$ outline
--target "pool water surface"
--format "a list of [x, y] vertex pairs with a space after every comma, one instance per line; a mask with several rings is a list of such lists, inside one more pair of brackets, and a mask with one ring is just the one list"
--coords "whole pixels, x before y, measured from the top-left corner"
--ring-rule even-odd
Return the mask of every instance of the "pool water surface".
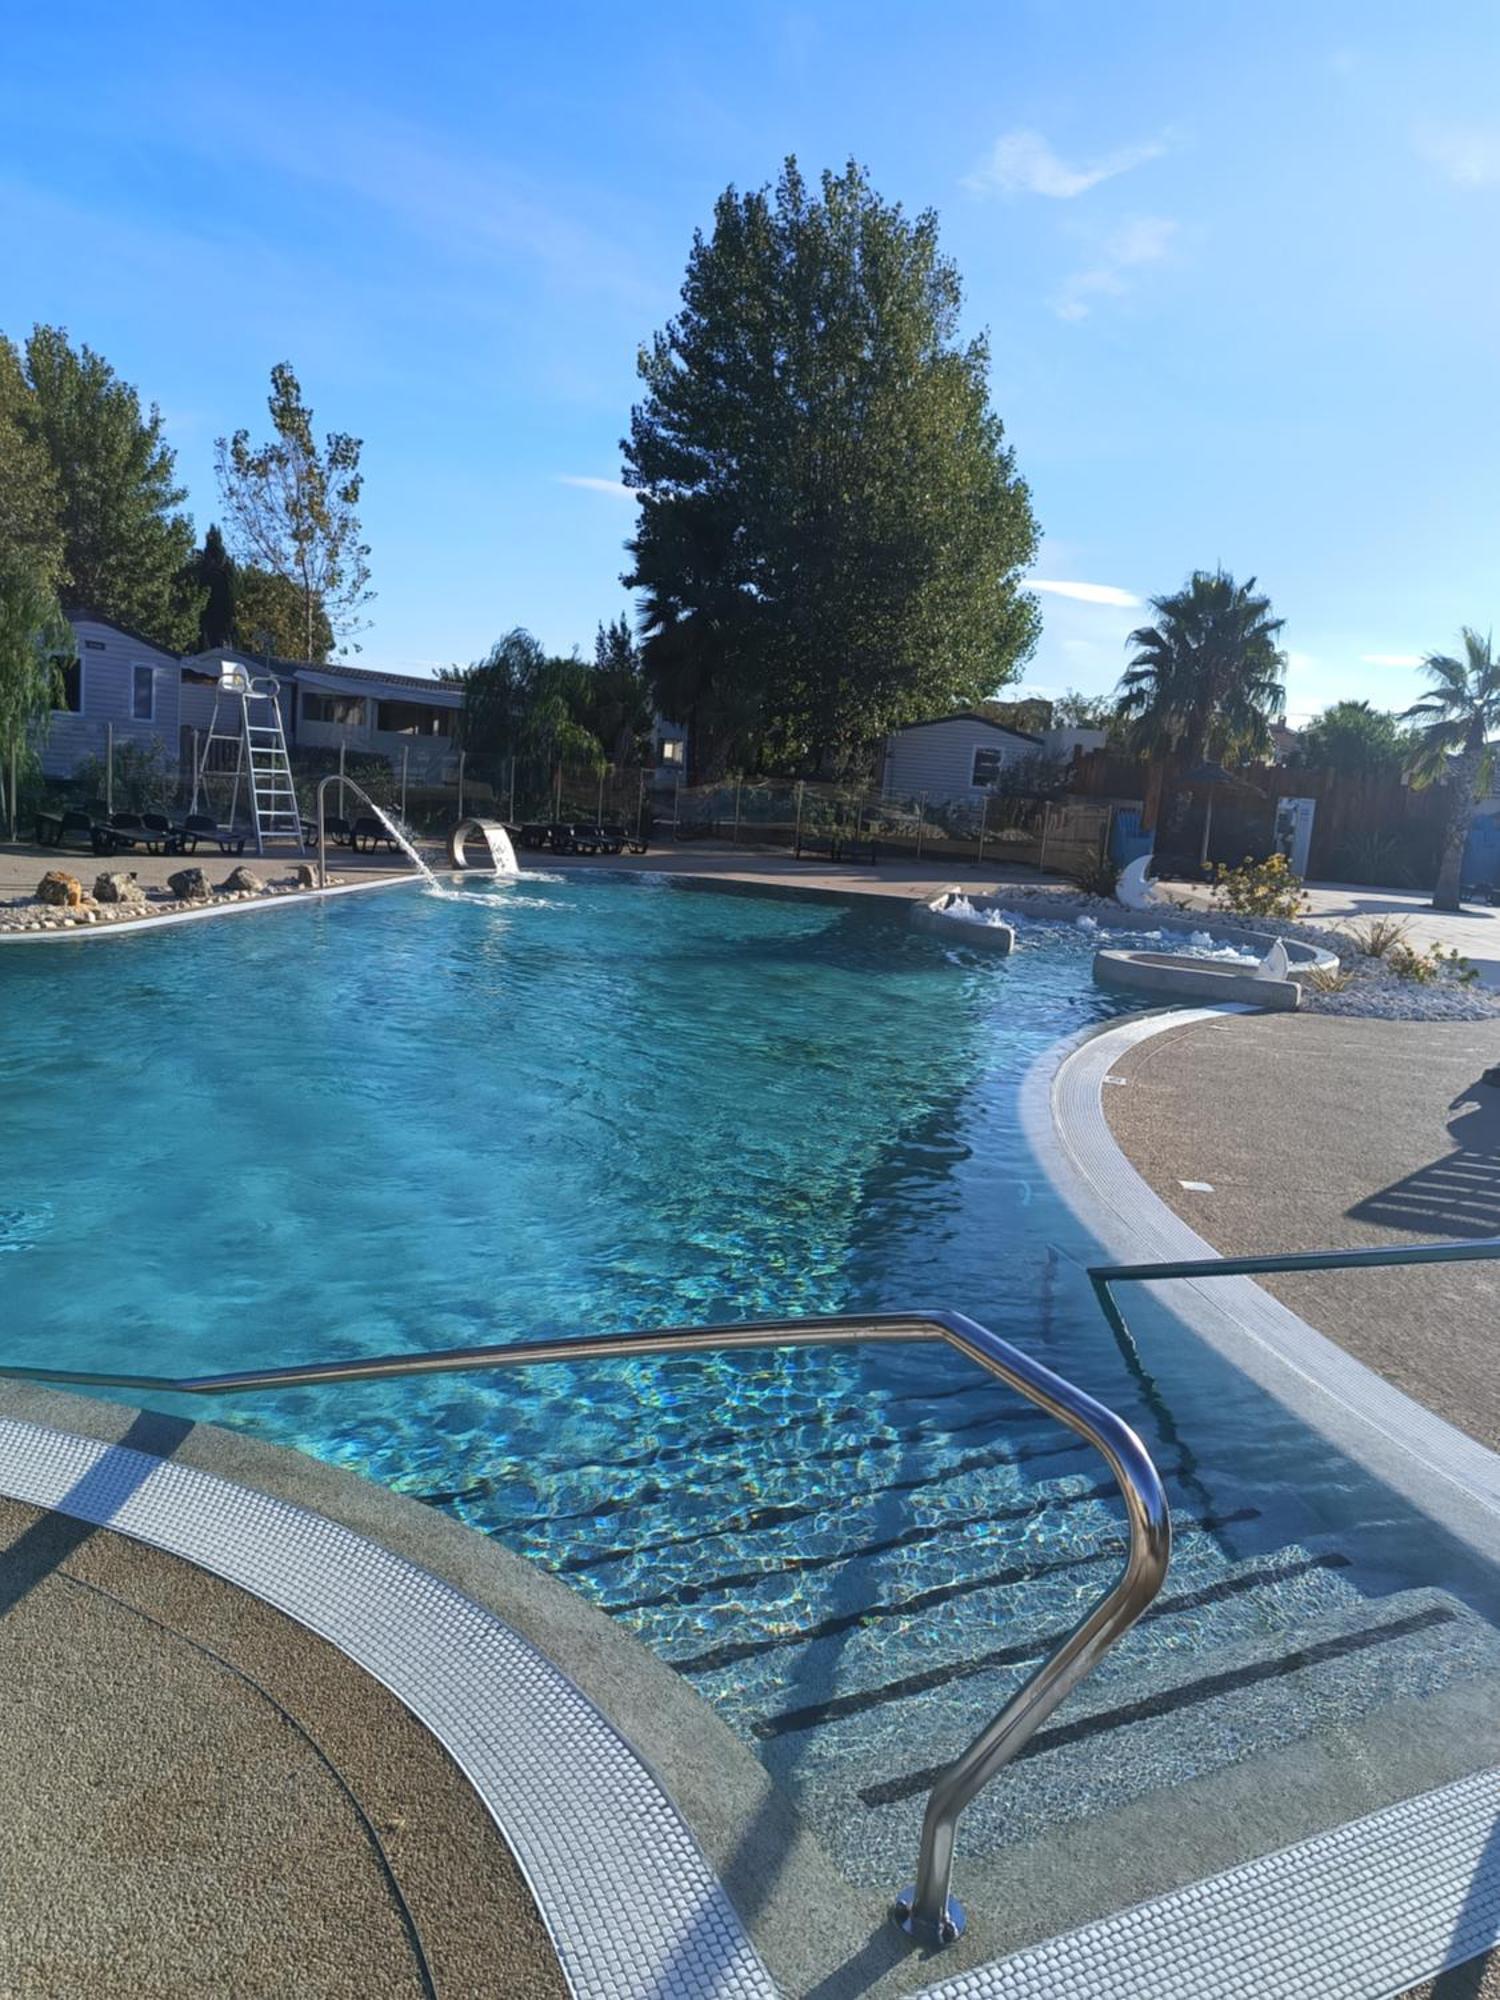
[[[942, 1304], [975, 1316], [1120, 1410], [1157, 1457], [1174, 1507], [1177, 1555], [1161, 1604], [964, 1820], [966, 1864], [1212, 1786], [1232, 1787], [1299, 1744], [1341, 1745], [1353, 1768], [1393, 1708], [1459, 1713], [1500, 1667], [1486, 1577], [1186, 1331], [1166, 1349], [1121, 1352], [1096, 1311], [1081, 1269], [1094, 1250], [1037, 1168], [1019, 1123], [1019, 1082], [1043, 1051], [1124, 1008], [1090, 981], [1096, 934], [1069, 924], [1022, 923], [1013, 955], [998, 960], [915, 932], [900, 902], [700, 889], [652, 879], [531, 876], [452, 900], [406, 891], [83, 946], [30, 947], [0, 955], [0, 1274], [6, 1362], [184, 1373], [687, 1322]], [[945, 1350], [877, 1348], [566, 1367], [282, 1395], [207, 1412], [377, 1478], [494, 1536], [562, 1576], [679, 1668], [790, 1789], [851, 1878], [887, 1885], [908, 1870], [929, 1770], [957, 1752], [1114, 1577], [1124, 1530], [1108, 1474], [1084, 1447]], [[1365, 1778], [1314, 1806], [1323, 1824], [1382, 1798]], [[1448, 1735], [1429, 1770], [1484, 1754]]]

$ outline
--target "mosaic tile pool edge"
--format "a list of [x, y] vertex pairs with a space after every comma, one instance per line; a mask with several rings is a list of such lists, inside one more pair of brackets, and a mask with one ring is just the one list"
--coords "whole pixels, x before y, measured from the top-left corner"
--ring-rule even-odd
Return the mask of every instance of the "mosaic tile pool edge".
[[406, 1704], [453, 1756], [504, 1833], [534, 1893], [572, 1991], [582, 2000], [775, 2000], [776, 1990], [712, 1869], [670, 1800], [612, 1725], [565, 1676], [508, 1626], [441, 1579], [321, 1515], [190, 1467], [23, 1421], [0, 1420], [0, 1488], [7, 1496], [111, 1528], [188, 1560], [254, 1594], [337, 1646]]

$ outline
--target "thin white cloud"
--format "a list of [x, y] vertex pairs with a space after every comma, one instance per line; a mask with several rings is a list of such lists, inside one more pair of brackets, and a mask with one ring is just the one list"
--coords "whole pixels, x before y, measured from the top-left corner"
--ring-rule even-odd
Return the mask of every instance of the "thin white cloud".
[[604, 477], [588, 475], [557, 475], [557, 483], [575, 488], [606, 495], [614, 498], [634, 501], [635, 492], [620, 481]]
[[1138, 217], [1127, 222], [1107, 239], [1096, 264], [1067, 278], [1053, 306], [1059, 317], [1073, 322], [1087, 317], [1098, 298], [1122, 296], [1129, 289], [1129, 273], [1162, 261], [1168, 257], [1179, 225], [1173, 220], [1158, 217]]
[[1427, 126], [1418, 131], [1415, 140], [1417, 151], [1455, 185], [1467, 189], [1478, 189], [1500, 185], [1500, 125]]
[[1402, 668], [1414, 668], [1422, 665], [1422, 656], [1409, 654], [1385, 653], [1369, 653], [1361, 656], [1362, 663], [1383, 667]]
[[1142, 601], [1135, 595], [1119, 587], [1095, 582], [1030, 578], [1026, 581], [1028, 589], [1085, 603], [1122, 608], [1137, 608]]
[[1123, 147], [1085, 163], [1068, 163], [1055, 151], [1043, 135], [1030, 129], [1019, 129], [999, 136], [986, 159], [962, 180], [967, 190], [980, 195], [1027, 193], [1055, 199], [1072, 199], [1101, 184], [1165, 154], [1166, 142], [1158, 139]]

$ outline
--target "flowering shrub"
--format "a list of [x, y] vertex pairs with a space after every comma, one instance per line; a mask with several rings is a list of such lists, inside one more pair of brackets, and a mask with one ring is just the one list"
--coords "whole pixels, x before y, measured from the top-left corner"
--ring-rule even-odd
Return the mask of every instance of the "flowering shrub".
[[1388, 950], [1384, 957], [1387, 967], [1399, 977], [1423, 985], [1431, 985], [1445, 980], [1464, 985], [1472, 984], [1478, 980], [1478, 969], [1454, 948], [1445, 952], [1440, 943], [1432, 942], [1424, 954], [1403, 941]]
[[1258, 862], [1247, 856], [1235, 869], [1216, 863], [1214, 898], [1217, 907], [1238, 915], [1294, 919], [1302, 915], [1310, 905], [1303, 893], [1301, 880], [1293, 874], [1284, 855], [1278, 853]]

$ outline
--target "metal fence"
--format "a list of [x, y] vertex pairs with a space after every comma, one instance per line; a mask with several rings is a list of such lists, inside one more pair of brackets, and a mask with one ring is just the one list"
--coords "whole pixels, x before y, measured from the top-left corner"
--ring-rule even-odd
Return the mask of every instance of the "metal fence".
[[1108, 802], [997, 795], [976, 802], [933, 799], [924, 794], [881, 794], [808, 782], [728, 781], [708, 787], [675, 787], [658, 809], [670, 808], [670, 833], [677, 841], [713, 839], [741, 846], [767, 846], [798, 854], [872, 860], [916, 860], [1000, 868], [1012, 865], [1068, 874], [1096, 866], [1108, 850], [1114, 806]]

